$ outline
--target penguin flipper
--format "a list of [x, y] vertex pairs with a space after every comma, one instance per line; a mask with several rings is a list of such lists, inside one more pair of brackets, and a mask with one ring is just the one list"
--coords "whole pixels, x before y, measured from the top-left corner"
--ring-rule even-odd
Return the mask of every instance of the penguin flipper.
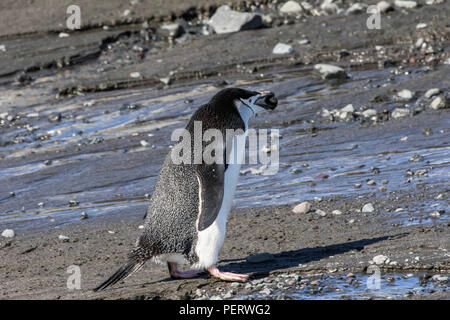
[[198, 230], [201, 231], [209, 227], [214, 222], [218, 215], [222, 204], [224, 192], [224, 186], [225, 164], [209, 164], [211, 165], [202, 164], [196, 166], [196, 173], [199, 184], [199, 207]]

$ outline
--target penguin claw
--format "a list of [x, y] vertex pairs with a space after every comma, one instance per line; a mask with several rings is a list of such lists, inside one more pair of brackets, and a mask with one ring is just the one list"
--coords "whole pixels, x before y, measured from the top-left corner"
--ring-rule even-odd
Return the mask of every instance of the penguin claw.
[[212, 276], [220, 279], [225, 281], [240, 282], [245, 282], [249, 279], [249, 275], [229, 272], [222, 272], [216, 267], [211, 267], [206, 270], [212, 275], [210, 276]]

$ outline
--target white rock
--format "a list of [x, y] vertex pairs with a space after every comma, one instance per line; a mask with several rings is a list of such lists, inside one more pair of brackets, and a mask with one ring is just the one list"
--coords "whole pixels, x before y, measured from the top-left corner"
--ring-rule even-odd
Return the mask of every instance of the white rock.
[[441, 93], [441, 90], [438, 88], [434, 88], [427, 90], [427, 91], [424, 96], [429, 99], [430, 98]]
[[176, 23], [168, 23], [170, 24], [165, 24], [160, 27], [157, 31], [157, 33], [163, 36], [171, 38], [175, 38], [179, 36], [183, 33], [183, 28], [180, 24]]
[[322, 217], [324, 217], [328, 214], [327, 213], [319, 209], [317, 209], [313, 212], [316, 214]]
[[131, 72], [130, 75], [131, 78], [140, 78], [141, 76], [142, 75], [138, 72]]
[[375, 116], [377, 115], [377, 111], [374, 109], [368, 109], [364, 111], [363, 110], [362, 115], [367, 118], [370, 117]]
[[394, 10], [394, 8], [391, 3], [390, 3], [386, 1], [381, 1], [377, 3], [377, 6], [378, 12], [383, 13], [385, 13]]
[[273, 49], [273, 54], [290, 54], [294, 52], [294, 50], [292, 46], [287, 44], [282, 43], [278, 43]]
[[443, 63], [443, 64], [450, 65], [450, 58], [447, 58]]
[[340, 215], [343, 213], [339, 210], [334, 210], [333, 209], [332, 214], [336, 215]]
[[387, 256], [383, 255], [378, 255], [376, 256], [371, 260], [376, 264], [379, 265], [385, 264], [383, 263], [388, 263], [389, 258]]
[[354, 112], [355, 110], [355, 109], [352, 104], [349, 104], [344, 107], [340, 109], [340, 112]]
[[15, 234], [14, 230], [10, 229], [5, 229], [2, 233], [1, 235], [4, 237], [8, 238], [12, 238], [16, 235]]
[[392, 113], [391, 116], [393, 119], [398, 118], [408, 116], [411, 114], [410, 110], [406, 108], [395, 108]]
[[346, 14], [349, 15], [354, 15], [362, 13], [364, 10], [364, 6], [360, 3], [354, 3], [352, 6], [347, 9]]
[[414, 98], [415, 93], [407, 89], [403, 89], [397, 93], [397, 99], [401, 100], [408, 101]]
[[66, 236], [62, 235], [59, 235], [58, 238], [60, 240], [66, 242], [70, 240], [70, 238]]
[[140, 141], [141, 146], [146, 147], [150, 144], [146, 141], [144, 140], [143, 140]]
[[69, 35], [70, 34], [66, 33], [60, 32], [62, 33], [59, 33], [58, 37], [61, 38], [69, 37]]
[[333, 65], [325, 64], [315, 64], [314, 69], [320, 73], [324, 79], [345, 79], [347, 75], [346, 74], [345, 70], [339, 67]]
[[294, 207], [293, 212], [297, 214], [305, 214], [309, 212], [311, 208], [311, 204], [308, 202], [306, 201], [299, 204]]
[[311, 42], [307, 39], [300, 39], [302, 40], [298, 40], [297, 43], [301, 45], [305, 45], [310, 43]]
[[127, 10], [124, 10], [123, 14], [121, 15], [126, 16], [130, 15], [131, 11], [129, 9], [125, 9]]
[[173, 82], [172, 81], [171, 77], [163, 77], [165, 78], [160, 78], [160, 80], [163, 84], [168, 85], [169, 85]]
[[372, 203], [368, 203], [364, 205], [362, 209], [362, 212], [369, 213], [374, 212], [375, 210], [375, 209]]
[[333, 0], [324, 0], [320, 7], [321, 9], [327, 13], [331, 14], [336, 13], [338, 13], [339, 9], [338, 5], [335, 3], [333, 3]]
[[4, 45], [0, 45], [0, 51], [5, 52], [6, 52], [6, 46]]
[[432, 278], [432, 280], [440, 282], [447, 282], [449, 280], [448, 276], [438, 275], [434, 275]]
[[224, 33], [235, 32], [245, 30], [258, 28], [263, 26], [262, 19], [261, 15], [253, 13], [243, 13], [232, 10], [229, 6], [225, 5], [219, 7], [211, 18], [208, 23], [213, 29], [218, 34]]
[[302, 6], [295, 1], [287, 1], [287, 2], [283, 4], [279, 10], [280, 13], [285, 14], [294, 14], [302, 12], [303, 10]]
[[314, 8], [313, 5], [312, 5], [306, 1], [302, 1], [304, 2], [301, 2], [301, 6], [302, 6], [304, 10], [308, 10], [309, 11], [313, 9]]
[[427, 27], [428, 25], [425, 23], [420, 23], [416, 25], [416, 29], [423, 29]]
[[417, 6], [417, 2], [413, 1], [405, 0], [396, 0], [394, 3], [397, 7], [409, 9], [416, 8]]
[[432, 103], [430, 104], [430, 108], [435, 110], [449, 108], [450, 106], [449, 100], [443, 95], [441, 95], [433, 99]]
[[426, 0], [425, 4], [426, 3], [428, 5], [430, 5], [441, 4], [445, 2], [445, 0]]

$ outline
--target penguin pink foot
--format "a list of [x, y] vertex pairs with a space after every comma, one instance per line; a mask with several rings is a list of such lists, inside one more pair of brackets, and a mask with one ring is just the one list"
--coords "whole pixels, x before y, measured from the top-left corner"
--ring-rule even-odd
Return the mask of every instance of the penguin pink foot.
[[203, 270], [194, 270], [180, 271], [178, 270], [177, 263], [168, 262], [168, 264], [169, 272], [172, 278], [179, 279], [183, 279], [192, 278], [197, 276], [204, 272]]
[[212, 276], [220, 279], [226, 281], [241, 282], [245, 282], [248, 280], [249, 276], [245, 274], [241, 274], [229, 272], [221, 272], [217, 267], [213, 266], [207, 269], [207, 270], [211, 275]]

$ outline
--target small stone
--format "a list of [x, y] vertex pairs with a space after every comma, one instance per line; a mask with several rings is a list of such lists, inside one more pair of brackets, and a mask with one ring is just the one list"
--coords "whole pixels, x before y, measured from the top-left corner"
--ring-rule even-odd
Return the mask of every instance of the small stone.
[[294, 52], [294, 50], [292, 46], [287, 44], [282, 43], [278, 43], [273, 49], [272, 53], [275, 54], [290, 54]]
[[420, 23], [416, 25], [416, 29], [423, 29], [427, 27], [428, 25], [425, 23]]
[[69, 206], [72, 207], [76, 206], [80, 203], [77, 201], [73, 200], [69, 200]]
[[377, 115], [377, 111], [374, 109], [368, 109], [364, 111], [363, 110], [362, 114], [365, 118], [369, 118], [370, 117], [375, 116]]
[[328, 214], [327, 213], [319, 209], [317, 209], [313, 212], [316, 214], [322, 217], [324, 217]]
[[71, 239], [68, 237], [63, 235], [59, 235], [58, 238], [60, 240], [64, 242], [67, 242]]
[[388, 263], [389, 258], [387, 256], [383, 255], [379, 255], [375, 256], [372, 260], [375, 264], [380, 265], [387, 263]]
[[248, 256], [246, 259], [246, 261], [250, 263], [260, 263], [274, 260], [274, 256], [272, 254], [268, 253], [258, 253]]
[[259, 28], [264, 26], [263, 25], [262, 19], [261, 15], [253, 13], [243, 13], [232, 10], [228, 5], [221, 5], [216, 11], [209, 21], [209, 24], [215, 32], [219, 34]]
[[369, 180], [368, 182], [367, 180], [367, 184], [371, 186], [377, 185], [375, 184], [377, 183], [373, 180]]
[[434, 88], [427, 90], [427, 91], [424, 96], [429, 99], [436, 95], [437, 95], [441, 93], [441, 90], [438, 88]]
[[138, 72], [131, 72], [130, 75], [131, 78], [140, 78], [141, 76], [142, 75]]
[[412, 113], [411, 112], [409, 109], [403, 108], [395, 108], [391, 115], [392, 119], [393, 117], [394, 119], [403, 117], [408, 116]]
[[69, 37], [69, 35], [70, 34], [66, 33], [60, 32], [62, 33], [59, 33], [58, 37], [61, 38]]
[[394, 2], [395, 6], [402, 8], [411, 9], [418, 7], [417, 6], [417, 2], [413, 1], [405, 0], [397, 0]]
[[438, 275], [434, 275], [432, 278], [433, 281], [442, 282], [448, 282], [449, 279], [448, 276]]
[[6, 46], [4, 45], [0, 45], [0, 51], [5, 52], [6, 52]]
[[268, 288], [263, 289], [261, 292], [260, 290], [260, 294], [265, 295], [269, 295], [271, 294], [271, 290]]
[[147, 141], [143, 140], [140, 141], [141, 146], [145, 147], [149, 146], [149, 143]]
[[336, 215], [340, 215], [343, 213], [339, 210], [334, 210], [333, 209], [332, 214]]
[[394, 8], [392, 4], [386, 1], [381, 1], [377, 3], [377, 6], [378, 12], [383, 13], [385, 13], [389, 12], [394, 11]]
[[160, 27], [157, 31], [157, 33], [165, 37], [170, 38], [176, 38], [183, 34], [184, 33], [184, 29], [183, 28], [180, 24], [176, 23], [172, 23], [168, 24], [165, 24]]
[[345, 79], [347, 76], [345, 70], [339, 67], [333, 65], [325, 64], [316, 64], [314, 67], [315, 70], [319, 72], [324, 79]]
[[351, 219], [347, 222], [350, 224], [353, 224], [355, 221], [355, 219]]
[[384, 186], [380, 187], [377, 189], [381, 192], [385, 192], [387, 190], [386, 187], [382, 187]]
[[39, 204], [38, 202], [38, 206], [42, 208], [43, 206], [44, 208], [44, 202], [40, 202]]
[[160, 80], [163, 84], [168, 85], [169, 85], [173, 82], [172, 81], [171, 77], [163, 77], [165, 78], [160, 78]]
[[440, 217], [441, 215], [439, 211], [432, 211], [434, 212], [430, 213], [430, 216], [435, 217]]
[[354, 3], [352, 6], [347, 9], [346, 14], [349, 15], [354, 15], [362, 13], [364, 10], [364, 8], [362, 4], [360, 3]]
[[295, 1], [288, 1], [282, 5], [279, 10], [280, 13], [285, 14], [294, 14], [302, 12], [303, 10], [302, 6]]
[[407, 89], [402, 89], [404, 90], [399, 91], [396, 96], [397, 99], [400, 100], [404, 101], [408, 101], [414, 98], [415, 94], [415, 93]]
[[362, 184], [358, 183], [357, 183], [353, 185], [355, 186], [353, 187], [357, 188], [361, 188]]
[[435, 110], [449, 108], [450, 106], [449, 100], [448, 100], [446, 96], [442, 95], [440, 95], [434, 99], [430, 105], [430, 108]]
[[305, 214], [309, 212], [311, 208], [311, 204], [308, 202], [306, 201], [299, 204], [294, 207], [293, 212], [297, 214]]
[[1, 235], [6, 238], [12, 238], [16, 235], [15, 234], [14, 230], [10, 229], [5, 229], [2, 233]]
[[81, 212], [80, 219], [80, 220], [84, 220], [88, 218], [88, 214], [85, 212]]
[[372, 203], [368, 203], [364, 205], [362, 209], [362, 212], [369, 213], [374, 212], [375, 210], [375, 209]]
[[297, 43], [301, 45], [305, 45], [310, 43], [311, 42], [307, 39], [300, 39], [302, 40], [298, 40]]

